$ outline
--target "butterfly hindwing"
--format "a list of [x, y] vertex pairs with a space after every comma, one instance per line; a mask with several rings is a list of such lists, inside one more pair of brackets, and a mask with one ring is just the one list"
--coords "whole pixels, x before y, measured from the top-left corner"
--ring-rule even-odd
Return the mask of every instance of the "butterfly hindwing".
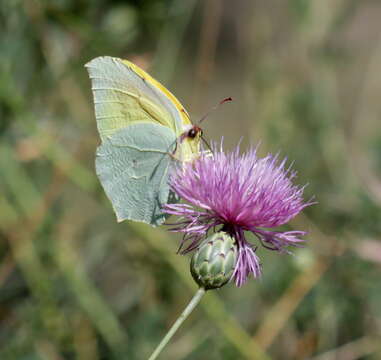
[[137, 123], [119, 130], [107, 138], [97, 149], [96, 164], [97, 174], [106, 193], [111, 201], [118, 220], [122, 221], [126, 219], [145, 222], [154, 226], [159, 225], [165, 221], [165, 215], [161, 210], [162, 205], [173, 201], [173, 196], [170, 192], [168, 181], [169, 169], [175, 163], [170, 155], [176, 148], [176, 136], [171, 129], [154, 123]]

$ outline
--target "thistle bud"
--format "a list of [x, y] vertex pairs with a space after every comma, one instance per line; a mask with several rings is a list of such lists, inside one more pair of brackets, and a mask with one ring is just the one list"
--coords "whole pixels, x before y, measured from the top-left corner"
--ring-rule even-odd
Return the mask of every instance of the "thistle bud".
[[237, 259], [237, 246], [235, 243], [235, 239], [226, 233], [221, 231], [204, 240], [192, 256], [190, 267], [191, 273], [198, 285], [208, 290], [222, 287], [224, 285], [229, 281], [233, 274]]

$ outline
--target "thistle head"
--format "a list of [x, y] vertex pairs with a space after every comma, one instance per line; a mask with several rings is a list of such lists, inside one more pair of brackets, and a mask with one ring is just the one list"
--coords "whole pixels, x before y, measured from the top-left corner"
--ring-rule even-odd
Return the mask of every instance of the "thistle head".
[[173, 191], [188, 203], [176, 204], [167, 204], [164, 209], [166, 213], [181, 216], [172, 231], [185, 233], [179, 250], [183, 253], [196, 249], [211, 230], [222, 229], [234, 239], [238, 251], [238, 255], [233, 275], [237, 285], [241, 286], [252, 273], [256, 278], [262, 273], [256, 251], [258, 246], [250, 244], [246, 239], [245, 232], [249, 231], [257, 237], [259, 245], [271, 250], [286, 252], [288, 246], [299, 246], [304, 241], [300, 238], [307, 233], [303, 231], [280, 231], [272, 229], [285, 224], [313, 202], [303, 200], [304, 187], [293, 184], [297, 172], [286, 166], [286, 160], [279, 160], [278, 156], [268, 155], [262, 158], [258, 157], [255, 147], [242, 155], [237, 147], [232, 153], [226, 153], [221, 148], [213, 147], [213, 156], [203, 156], [191, 163], [186, 163], [172, 172], [170, 179], [170, 185]]

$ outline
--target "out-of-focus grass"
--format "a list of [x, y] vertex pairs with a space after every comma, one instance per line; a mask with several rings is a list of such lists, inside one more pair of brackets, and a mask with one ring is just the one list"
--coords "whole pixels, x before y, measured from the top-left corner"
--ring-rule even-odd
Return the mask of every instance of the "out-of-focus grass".
[[214, 141], [224, 135], [226, 148], [232, 148], [243, 136], [242, 147], [261, 141], [260, 152], [279, 152], [295, 162], [301, 184], [308, 182], [306, 197], [315, 195], [319, 203], [294, 221], [292, 225], [310, 231], [308, 247], [294, 251], [295, 257], [259, 251], [264, 271], [263, 278], [238, 289], [231, 285], [207, 294], [200, 307], [185, 324], [163, 355], [167, 359], [307, 359], [377, 359], [380, 355], [380, 270], [381, 190], [380, 76], [381, 5], [376, 2], [328, 1], [237, 1], [233, 4], [219, 0], [174, 2], [158, 0], [91, 2], [25, 0], [0, 2], [0, 359], [145, 359], [196, 290], [188, 271], [188, 259], [175, 254], [178, 239], [164, 230], [133, 223], [117, 224], [93, 170], [94, 150], [98, 144], [89, 83], [83, 64], [97, 55], [113, 55], [127, 58], [147, 68], [176, 93], [196, 119], [222, 98], [232, 95], [234, 102], [226, 105], [205, 122], [205, 133]]

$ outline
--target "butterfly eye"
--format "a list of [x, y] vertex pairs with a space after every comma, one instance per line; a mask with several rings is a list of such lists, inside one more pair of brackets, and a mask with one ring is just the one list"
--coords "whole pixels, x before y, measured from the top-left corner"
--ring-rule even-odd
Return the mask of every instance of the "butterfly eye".
[[197, 130], [193, 128], [189, 130], [188, 135], [189, 138], [195, 138], [197, 134]]
[[202, 136], [202, 129], [197, 126], [193, 126], [189, 131], [188, 130], [187, 137], [193, 139], [199, 134]]

